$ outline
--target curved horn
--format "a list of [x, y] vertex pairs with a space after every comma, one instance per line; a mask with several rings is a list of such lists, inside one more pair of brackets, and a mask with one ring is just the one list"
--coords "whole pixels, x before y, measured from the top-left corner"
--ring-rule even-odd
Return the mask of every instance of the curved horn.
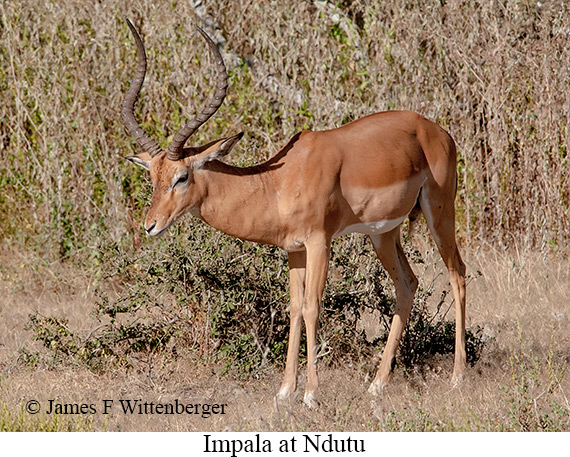
[[153, 157], [161, 152], [161, 148], [139, 125], [134, 116], [134, 105], [144, 81], [146, 70], [146, 55], [143, 43], [138, 33], [133, 25], [127, 17], [125, 19], [135, 39], [137, 50], [137, 58], [138, 62], [136, 76], [132, 79], [129, 89], [125, 95], [122, 105], [121, 111], [124, 123], [128, 131], [136, 140], [141, 147]]
[[227, 72], [221, 55], [216, 45], [213, 41], [200, 27], [196, 26], [198, 30], [206, 40], [216, 61], [215, 63], [218, 71], [218, 80], [216, 92], [211, 100], [198, 116], [188, 123], [177, 132], [168, 148], [167, 158], [171, 160], [179, 160], [183, 158], [182, 150], [187, 139], [203, 124], [214, 114], [221, 105], [226, 95], [227, 83]]

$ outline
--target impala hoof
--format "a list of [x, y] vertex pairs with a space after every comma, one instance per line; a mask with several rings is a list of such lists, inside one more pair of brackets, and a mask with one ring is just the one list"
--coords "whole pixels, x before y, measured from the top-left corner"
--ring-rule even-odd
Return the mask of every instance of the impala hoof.
[[290, 390], [288, 386], [283, 386], [285, 387], [282, 387], [278, 393], [277, 392], [276, 398], [278, 398], [281, 400], [289, 399], [291, 395], [291, 388]]
[[373, 395], [376, 396], [381, 396], [383, 393], [386, 384], [380, 381], [373, 381], [369, 387], [368, 392]]
[[303, 399], [303, 403], [309, 408], [315, 410], [313, 409], [317, 409], [319, 405], [315, 398], [315, 396], [313, 392], [306, 392]]
[[296, 386], [292, 386], [289, 384], [283, 384], [281, 388], [275, 398], [279, 398], [281, 400], [290, 400], [292, 397], [295, 391]]
[[281, 388], [279, 392], [275, 395], [274, 400], [275, 409], [279, 410], [281, 406], [289, 408], [292, 406], [292, 401], [293, 397], [294, 389], [292, 389], [287, 385]]
[[451, 382], [452, 387], [455, 388], [459, 387], [463, 382], [464, 378], [464, 374], [462, 373], [458, 374], [454, 374], [452, 377]]

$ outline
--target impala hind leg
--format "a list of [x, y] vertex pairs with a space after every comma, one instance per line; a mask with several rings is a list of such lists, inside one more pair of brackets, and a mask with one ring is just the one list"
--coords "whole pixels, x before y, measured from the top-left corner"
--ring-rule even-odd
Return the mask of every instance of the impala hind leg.
[[390, 232], [379, 235], [370, 236], [376, 253], [383, 266], [394, 282], [396, 294], [396, 307], [388, 338], [377, 374], [369, 389], [371, 394], [379, 394], [390, 379], [395, 363], [395, 356], [407, 321], [409, 316], [418, 282], [406, 258], [400, 242], [400, 229], [398, 227]]
[[438, 193], [433, 191], [431, 197], [429, 191], [422, 195], [420, 202], [429, 227], [439, 252], [448, 270], [456, 306], [456, 325], [455, 348], [454, 370], [452, 382], [456, 384], [460, 382], [466, 368], [466, 346], [465, 342], [466, 322], [466, 288], [465, 279], [466, 267], [462, 260], [456, 243], [455, 232], [455, 213], [453, 200], [449, 202], [445, 195], [441, 195], [441, 199], [432, 197]]
[[[466, 268], [460, 256], [457, 246], [448, 250], [444, 250], [445, 254], [442, 255], [449, 271], [451, 282], [456, 304], [456, 328], [455, 351], [454, 370], [452, 382], [455, 385], [461, 382], [466, 368], [466, 342], [465, 338], [466, 330], [466, 287], [465, 278]], [[440, 248], [440, 254], [443, 249]]]
[[462, 260], [455, 242], [455, 238], [453, 236], [453, 243], [447, 243], [444, 241], [436, 242], [439, 251], [448, 270], [456, 306], [456, 324], [455, 347], [454, 369], [452, 381], [454, 385], [458, 384], [462, 380], [466, 367], [466, 342], [465, 338], [466, 328], [466, 288], [465, 279], [466, 267]]
[[301, 331], [302, 317], [302, 309], [305, 290], [306, 251], [290, 252], [288, 255], [290, 283], [290, 331], [284, 378], [279, 392], [277, 395], [277, 400], [289, 400], [296, 388]]

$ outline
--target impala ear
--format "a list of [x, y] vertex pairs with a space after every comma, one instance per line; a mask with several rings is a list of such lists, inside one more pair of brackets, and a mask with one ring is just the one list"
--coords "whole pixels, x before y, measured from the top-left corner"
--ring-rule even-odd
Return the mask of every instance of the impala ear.
[[223, 140], [222, 144], [216, 150], [213, 155], [214, 155], [216, 159], [224, 156], [228, 154], [236, 143], [243, 137], [243, 132], [238, 133], [238, 134]]
[[192, 156], [194, 161], [193, 163], [195, 168], [201, 168], [206, 162], [219, 159], [229, 153], [234, 145], [243, 137], [243, 132], [241, 132], [234, 136], [218, 140], [205, 146], [198, 148], [185, 148], [185, 155]]
[[150, 170], [150, 162], [152, 158], [148, 153], [144, 152], [133, 156], [131, 156], [127, 157], [127, 161], [128, 160], [146, 169], [146, 170]]

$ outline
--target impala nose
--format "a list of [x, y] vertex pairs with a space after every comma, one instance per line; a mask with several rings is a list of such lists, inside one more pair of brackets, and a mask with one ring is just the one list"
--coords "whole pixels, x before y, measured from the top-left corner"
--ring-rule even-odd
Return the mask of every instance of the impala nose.
[[147, 235], [151, 235], [150, 234], [156, 225], [156, 221], [154, 221], [150, 226], [146, 227], [145, 226], [145, 230], [147, 234]]

